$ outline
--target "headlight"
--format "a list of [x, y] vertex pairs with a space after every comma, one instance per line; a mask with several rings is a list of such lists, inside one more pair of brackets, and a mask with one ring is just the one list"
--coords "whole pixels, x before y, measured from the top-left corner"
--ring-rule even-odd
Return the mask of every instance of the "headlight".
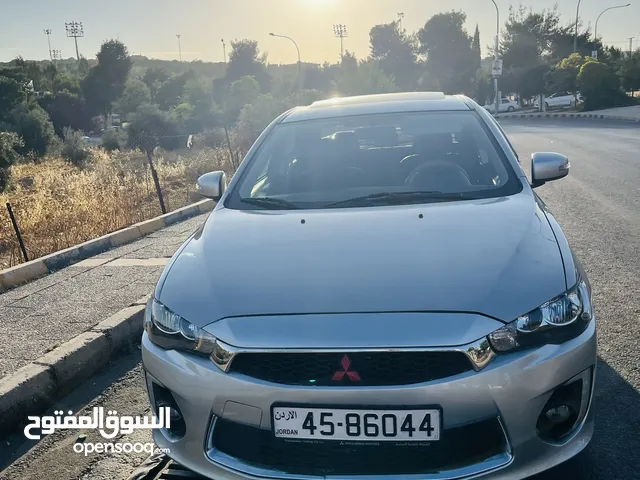
[[580, 335], [586, 328], [593, 317], [590, 288], [582, 279], [576, 286], [564, 294], [544, 304], [536, 309], [495, 331], [488, 336], [490, 343], [496, 352], [506, 352], [548, 344], [557, 344], [565, 342]]
[[144, 327], [151, 341], [156, 345], [165, 349], [172, 349], [195, 353], [208, 356], [215, 350], [216, 338], [212, 335], [197, 327], [170, 310], [155, 299], [150, 299], [145, 312]]

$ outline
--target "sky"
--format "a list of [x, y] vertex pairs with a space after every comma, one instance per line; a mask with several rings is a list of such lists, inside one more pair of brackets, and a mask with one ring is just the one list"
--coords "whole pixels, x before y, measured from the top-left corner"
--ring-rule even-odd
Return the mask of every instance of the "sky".
[[[496, 9], [490, 0], [176, 0], [0, 0], [0, 61], [7, 61], [20, 55], [27, 59], [43, 59], [49, 57], [47, 39], [43, 29], [51, 29], [51, 48], [61, 50], [63, 58], [75, 56], [74, 39], [66, 37], [65, 22], [83, 22], [85, 37], [78, 39], [80, 54], [93, 59], [103, 40], [117, 38], [126, 44], [131, 53], [155, 58], [173, 60], [179, 58], [177, 33], [181, 35], [180, 40], [183, 60], [224, 61], [221, 39], [225, 39], [228, 54], [231, 40], [246, 38], [258, 40], [261, 51], [267, 53], [269, 63], [294, 63], [297, 59], [295, 47], [289, 40], [269, 36], [270, 32], [289, 36], [297, 41], [303, 61], [317, 63], [338, 61], [340, 53], [340, 40], [334, 37], [333, 24], [347, 25], [348, 37], [344, 39], [346, 49], [363, 58], [369, 54], [369, 31], [373, 25], [395, 21], [400, 12], [404, 13], [403, 26], [410, 32], [418, 31], [433, 14], [450, 10], [461, 10], [467, 14], [467, 30], [472, 34], [477, 22], [480, 29], [483, 52], [494, 42], [496, 23]], [[628, 49], [629, 37], [634, 37], [634, 48], [640, 47], [640, 0], [581, 0], [580, 17], [583, 23], [593, 26], [599, 13], [607, 7], [632, 2], [630, 7], [608, 11], [600, 20], [597, 32], [605, 43]], [[571, 23], [575, 17], [577, 0], [530, 0], [522, 3], [537, 11], [557, 5], [563, 23]], [[502, 22], [507, 18], [510, 5], [520, 4], [506, 0], [497, 0]]]

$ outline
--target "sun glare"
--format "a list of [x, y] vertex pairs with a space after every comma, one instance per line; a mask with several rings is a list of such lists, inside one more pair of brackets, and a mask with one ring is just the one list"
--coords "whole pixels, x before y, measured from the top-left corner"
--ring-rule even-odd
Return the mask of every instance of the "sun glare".
[[328, 6], [333, 3], [334, 3], [334, 0], [304, 0], [305, 3], [311, 7], [316, 8], [318, 8]]

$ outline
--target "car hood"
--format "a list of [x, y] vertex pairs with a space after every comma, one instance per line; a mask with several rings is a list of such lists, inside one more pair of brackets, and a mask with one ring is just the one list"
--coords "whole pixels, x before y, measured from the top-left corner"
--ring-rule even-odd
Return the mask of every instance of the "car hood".
[[474, 312], [508, 322], [562, 293], [566, 288], [563, 264], [556, 239], [544, 214], [528, 190], [505, 198], [405, 206], [299, 211], [243, 211], [220, 208], [214, 210], [203, 227], [177, 252], [158, 284], [155, 296], [164, 304], [199, 327], [223, 318], [234, 316], [376, 312]]

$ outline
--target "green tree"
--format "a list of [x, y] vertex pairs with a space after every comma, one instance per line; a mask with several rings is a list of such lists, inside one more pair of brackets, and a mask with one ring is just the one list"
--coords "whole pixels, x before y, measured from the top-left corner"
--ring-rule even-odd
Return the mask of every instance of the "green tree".
[[129, 115], [137, 110], [142, 104], [151, 103], [152, 99], [150, 89], [144, 82], [137, 78], [132, 78], [127, 81], [122, 95], [114, 106], [115, 110], [126, 118]]
[[358, 64], [354, 71], [348, 71], [338, 83], [338, 89], [341, 94], [346, 96], [355, 95], [363, 95], [383, 93], [388, 93], [397, 91], [393, 76], [387, 75], [380, 67], [377, 61], [371, 59]]
[[185, 87], [188, 80], [194, 78], [194, 72], [190, 70], [179, 75], [173, 75], [162, 84], [157, 91], [155, 98], [156, 102], [162, 110], [168, 110], [182, 102], [182, 97], [185, 91]]
[[151, 67], [146, 70], [142, 79], [149, 89], [153, 99], [161, 85], [169, 79], [169, 75], [163, 68], [157, 67]]
[[21, 85], [19, 82], [12, 78], [0, 76], [0, 121], [6, 121], [11, 111], [19, 104], [23, 102], [25, 98], [25, 94]]
[[63, 90], [54, 96], [48, 96], [38, 100], [39, 105], [48, 113], [55, 130], [56, 134], [62, 137], [64, 128], [68, 127], [74, 130], [88, 131], [92, 130], [93, 126], [92, 118], [87, 108], [83, 97], [75, 93], [72, 93], [67, 90]]
[[471, 46], [474, 56], [474, 66], [477, 71], [481, 66], [481, 52], [480, 33], [479, 28], [477, 23], [476, 25]]
[[431, 77], [436, 79], [441, 89], [447, 93], [472, 93], [476, 71], [471, 37], [467, 33], [464, 27], [467, 15], [461, 12], [452, 11], [434, 15], [418, 33], [422, 53], [427, 55], [426, 68]]
[[620, 78], [622, 86], [625, 91], [634, 92], [640, 89], [640, 50], [637, 50], [629, 56], [619, 62], [618, 74]]
[[241, 139], [249, 144], [254, 141], [265, 128], [279, 115], [287, 109], [283, 102], [275, 98], [271, 95], [260, 95], [251, 103], [244, 106], [241, 111], [238, 122], [238, 131], [241, 135]]
[[267, 92], [270, 88], [271, 79], [266, 70], [266, 55], [260, 53], [257, 40], [244, 40], [231, 41], [231, 50], [225, 79], [227, 84], [246, 76], [253, 76], [259, 84], [262, 92]]
[[621, 95], [627, 97], [620, 91], [619, 84], [619, 80], [611, 67], [594, 59], [587, 57], [585, 62], [580, 69], [578, 77], [578, 84], [581, 94], [585, 97], [584, 107], [587, 111], [596, 109], [613, 107], [620, 103]]
[[162, 213], [166, 213], [166, 209], [159, 180], [153, 159], [153, 155], [154, 151], [157, 146], [164, 146], [164, 147], [177, 145], [175, 141], [181, 137], [177, 136], [177, 126], [168, 113], [161, 110], [155, 105], [150, 104], [146, 104], [141, 106], [133, 115], [127, 129], [129, 145], [133, 147], [137, 147], [141, 149], [146, 153], [149, 165]]
[[0, 191], [3, 191], [7, 186], [10, 176], [10, 167], [18, 157], [18, 154], [16, 150], [22, 148], [24, 144], [21, 138], [13, 132], [0, 132]]
[[90, 152], [86, 143], [83, 138], [83, 133], [80, 131], [74, 130], [66, 126], [63, 131], [63, 144], [61, 152], [61, 156], [66, 160], [78, 167], [82, 168], [85, 166], [90, 154]]
[[417, 46], [415, 37], [407, 35], [405, 30], [401, 29], [400, 21], [374, 26], [370, 32], [370, 42], [371, 58], [378, 61], [381, 69], [388, 75], [393, 75], [398, 86], [404, 90], [415, 89], [417, 77]]
[[124, 139], [122, 137], [121, 131], [112, 128], [106, 131], [103, 135], [101, 139], [101, 147], [108, 152], [111, 152], [117, 150], [121, 150], [124, 143]]
[[566, 91], [576, 95], [578, 89], [577, 82], [577, 77], [584, 60], [582, 56], [578, 53], [574, 53], [561, 60], [558, 64], [551, 68], [545, 78], [546, 88], [550, 92]]
[[24, 141], [24, 145], [17, 150], [22, 154], [32, 153], [41, 158], [54, 143], [56, 138], [54, 128], [46, 111], [37, 105], [31, 108], [21, 104], [14, 108], [11, 114], [10, 122], [14, 130]]
[[125, 45], [117, 40], [110, 40], [103, 43], [97, 55], [98, 62], [96, 66], [92, 67], [82, 83], [82, 89], [90, 111], [103, 114], [106, 119], [111, 112], [113, 104], [123, 93], [130, 70], [132, 66], [132, 61]]

